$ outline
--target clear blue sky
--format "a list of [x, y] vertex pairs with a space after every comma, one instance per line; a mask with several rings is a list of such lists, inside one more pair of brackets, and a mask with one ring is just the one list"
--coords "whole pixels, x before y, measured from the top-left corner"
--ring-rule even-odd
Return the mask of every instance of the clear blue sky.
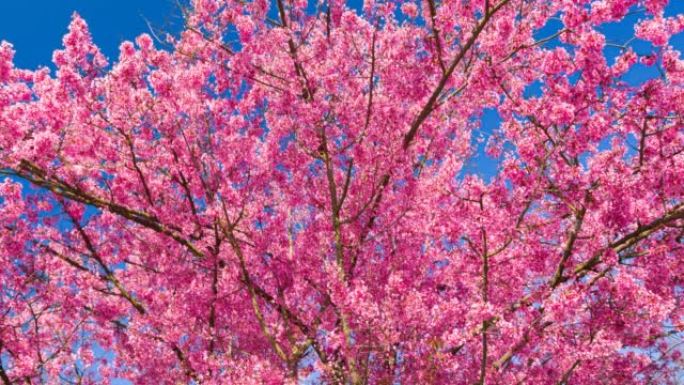
[[[147, 20], [156, 28], [168, 31], [177, 31], [181, 24], [176, 0], [0, 0], [0, 40], [10, 41], [16, 49], [15, 64], [20, 67], [32, 69], [44, 65], [51, 65], [52, 51], [61, 47], [61, 39], [65, 32], [72, 13], [76, 11], [87, 21], [95, 42], [110, 60], [118, 56], [118, 45], [125, 40], [131, 40], [141, 33], [149, 31]], [[466, 165], [466, 172], [479, 174], [485, 177], [490, 177], [496, 173], [496, 161], [485, 156], [480, 148], [475, 157]], [[633, 23], [642, 16], [629, 17], [625, 22], [602, 27], [602, 31], [608, 35], [608, 40], [616, 42], [624, 41], [633, 34]], [[482, 118], [483, 126], [482, 134], [486, 137], [499, 123], [498, 115], [493, 111], [486, 111]], [[637, 67], [629, 75], [628, 81], [637, 84], [655, 75], [654, 70], [644, 67]], [[684, 14], [684, 0], [672, 0], [667, 10], [667, 15]], [[672, 39], [670, 43], [681, 50], [684, 49], [684, 34], [680, 34]], [[539, 32], [539, 37], [550, 36], [558, 26], [551, 25]], [[649, 44], [638, 42], [635, 46], [637, 52], [650, 50]], [[606, 55], [611, 61], [617, 52], [607, 50]], [[349, 2], [357, 9], [360, 5], [362, 0], [353, 0]], [[126, 381], [116, 381], [112, 384], [131, 384]]]
[[76, 11], [86, 20], [96, 43], [110, 59], [118, 57], [118, 45], [125, 40], [131, 40], [141, 33], [149, 31], [144, 19], [148, 19], [155, 27], [177, 30], [180, 24], [179, 14], [175, 0], [1, 0], [0, 5], [0, 40], [11, 41], [16, 51], [15, 62], [18, 67], [33, 68], [38, 66], [51, 64], [52, 51], [61, 47], [61, 40], [66, 31], [72, 13]]

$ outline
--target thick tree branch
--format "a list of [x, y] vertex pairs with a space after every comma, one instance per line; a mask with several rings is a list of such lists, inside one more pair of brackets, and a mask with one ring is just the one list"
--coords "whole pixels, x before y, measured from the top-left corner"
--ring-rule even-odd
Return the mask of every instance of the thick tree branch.
[[27, 161], [22, 161], [18, 168], [11, 173], [36, 185], [44, 188], [66, 199], [93, 206], [97, 208], [105, 210], [137, 223], [158, 233], [168, 236], [183, 246], [194, 255], [199, 258], [205, 258], [204, 254], [182, 235], [179, 231], [161, 223], [158, 219], [146, 213], [128, 208], [115, 202], [102, 199], [88, 193], [53, 176], [49, 176], [46, 172]]
[[550, 283], [550, 287], [554, 288], [564, 281], [563, 273], [565, 268], [565, 264], [573, 252], [574, 246], [582, 226], [586, 212], [586, 207], [582, 206], [576, 214], [573, 227], [568, 236], [561, 258], [554, 275]]

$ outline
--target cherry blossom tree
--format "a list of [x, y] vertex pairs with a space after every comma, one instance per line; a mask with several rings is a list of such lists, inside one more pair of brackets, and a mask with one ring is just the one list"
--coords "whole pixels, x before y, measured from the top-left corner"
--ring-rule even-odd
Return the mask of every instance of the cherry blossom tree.
[[[60, 50], [53, 52], [54, 69], [16, 69], [10, 43], [0, 45], [0, 262], [0, 384], [107, 383], [117, 377], [143, 384], [681, 384], [681, 341], [684, 329], [684, 61], [669, 39], [684, 29], [684, 15], [666, 15], [667, 0], [425, 0], [421, 2], [368, 1], [357, 11], [340, 1], [194, 0], [183, 9], [184, 30], [175, 35], [144, 35], [121, 45], [119, 57], [110, 64], [93, 42], [85, 21], [75, 14]], [[497, 163], [495, 175], [486, 179], [466, 169], [481, 147]], [[607, 39], [602, 27], [636, 17], [632, 39], [618, 42]], [[486, 133], [481, 118], [486, 111], [496, 113], [501, 123]], [[626, 80], [631, 72], [653, 70], [657, 75], [637, 83]]]

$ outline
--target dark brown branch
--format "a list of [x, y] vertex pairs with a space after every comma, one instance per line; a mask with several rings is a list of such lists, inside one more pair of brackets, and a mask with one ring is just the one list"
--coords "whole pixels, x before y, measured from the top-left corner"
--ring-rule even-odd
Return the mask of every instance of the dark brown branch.
[[430, 15], [431, 25], [437, 51], [437, 55], [438, 63], [441, 69], [443, 74], [445, 74], [447, 70], [443, 60], [442, 46], [440, 37], [439, 30], [436, 25], [435, 16], [436, 18], [436, 8], [434, 0], [428, 0], [427, 4], [428, 3]]
[[100, 278], [114, 285], [119, 292], [120, 296], [125, 299], [143, 316], [146, 312], [145, 307], [127, 291], [121, 283], [116, 277], [113, 271], [108, 267], [106, 263], [101, 257], [97, 251], [90, 237], [79, 222], [77, 218], [73, 217], [66, 209], [65, 211], [82, 239], [88, 250], [90, 255], [98, 264], [105, 274], [100, 274]]
[[376, 30], [373, 31], [371, 46], [371, 66], [369, 78], [369, 94], [367, 106], [366, 110], [366, 114], [363, 132], [364, 133], [366, 132], [370, 123], [372, 112], [374, 89], [375, 81], [374, 83], [375, 72], [376, 56], [375, 52], [376, 40]]
[[171, 348], [180, 363], [185, 375], [189, 378], [193, 380], [198, 383], [201, 383], [200, 378], [192, 367], [184, 354], [180, 348], [175, 344], [171, 344]]
[[563, 275], [566, 262], [573, 253], [574, 245], [581, 229], [586, 212], [586, 207], [582, 206], [576, 214], [574, 225], [568, 236], [561, 259], [558, 265], [555, 273], [550, 283], [551, 288], [555, 288], [565, 280]]
[[[297, 48], [293, 40], [290, 38], [288, 41], [289, 52], [293, 60], [295, 68], [295, 72], [302, 82], [303, 94], [303, 98], [308, 101], [313, 100], [313, 92], [310, 87], [308, 79], [305, 71], [303, 67], [297, 58]], [[283, 28], [289, 28], [288, 20], [287, 18], [283, 0], [277, 0], [277, 5], [279, 14]]]
[[128, 145], [131, 156], [132, 163], [136, 172], [137, 173], [143, 187], [144, 192], [150, 206], [153, 207], [154, 205], [154, 200], [151, 191], [148, 186], [146, 179], [140, 167], [136, 158], [134, 147], [133, 143], [130, 137], [122, 131], [120, 131], [124, 137]]
[[204, 254], [200, 251], [178, 231], [169, 226], [163, 224], [156, 218], [146, 213], [128, 208], [112, 201], [108, 201], [92, 195], [55, 177], [48, 176], [46, 172], [27, 161], [23, 160], [17, 170], [12, 170], [11, 174], [20, 177], [40, 187], [42, 187], [64, 198], [105, 210], [139, 224], [156, 232], [170, 237], [183, 246], [194, 255], [199, 258], [204, 258]]
[[575, 369], [578, 367], [581, 362], [580, 360], [576, 360], [570, 368], [563, 374], [562, 378], [558, 381], [557, 385], [567, 385], [570, 378]]
[[553, 325], [553, 321], [546, 321], [542, 323], [542, 317], [538, 316], [532, 323], [528, 330], [525, 331], [522, 338], [496, 361], [492, 365], [495, 369], [499, 369], [508, 363], [513, 356], [529, 342], [530, 334], [534, 328], [538, 328], [540, 334], [543, 330], [552, 325]]
[[[618, 253], [632, 246], [641, 240], [645, 238], [676, 220], [684, 219], [684, 204], [678, 204], [675, 208], [663, 216], [645, 225], [640, 226], [635, 230], [631, 232], [614, 242], [610, 244], [608, 248], [612, 248], [617, 253]], [[601, 257], [603, 250], [595, 254], [592, 258], [577, 266], [574, 270], [574, 274], [581, 276], [603, 261]]]
[[351, 180], [351, 176], [353, 167], [353, 160], [350, 160], [349, 163], [346, 173], [345, 179], [342, 191], [339, 202], [340, 207], [340, 211], [342, 206], [343, 205], [348, 193]]

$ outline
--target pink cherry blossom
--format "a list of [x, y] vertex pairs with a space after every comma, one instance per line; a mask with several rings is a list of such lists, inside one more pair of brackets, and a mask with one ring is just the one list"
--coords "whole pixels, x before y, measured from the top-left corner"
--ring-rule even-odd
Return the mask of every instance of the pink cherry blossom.
[[411, 18], [415, 18], [418, 14], [418, 8], [416, 4], [412, 2], [406, 2], [401, 5], [401, 11], [407, 16]]
[[[683, 16], [666, 14], [666, 0], [511, 1], [368, 1], [357, 11], [342, 1], [312, 2], [193, 0], [184, 13], [185, 30], [158, 43], [146, 34], [122, 45], [110, 65], [93, 41], [85, 20], [75, 14], [59, 49], [53, 53], [54, 70], [17, 68], [11, 43], [0, 44], [0, 383], [106, 383], [122, 377], [136, 384], [636, 384], [678, 384], [682, 377], [680, 340], [684, 332], [684, 201], [684, 65], [679, 51], [669, 45], [684, 27]], [[634, 36], [656, 46], [650, 53], [614, 42], [602, 31], [607, 23], [621, 23], [637, 13]], [[658, 75], [636, 84], [626, 80], [645, 65], [658, 69]], [[480, 176], [474, 169], [484, 157], [493, 166]], [[102, 349], [115, 358], [100, 358]], [[604, 52], [617, 49], [613, 60]]]

